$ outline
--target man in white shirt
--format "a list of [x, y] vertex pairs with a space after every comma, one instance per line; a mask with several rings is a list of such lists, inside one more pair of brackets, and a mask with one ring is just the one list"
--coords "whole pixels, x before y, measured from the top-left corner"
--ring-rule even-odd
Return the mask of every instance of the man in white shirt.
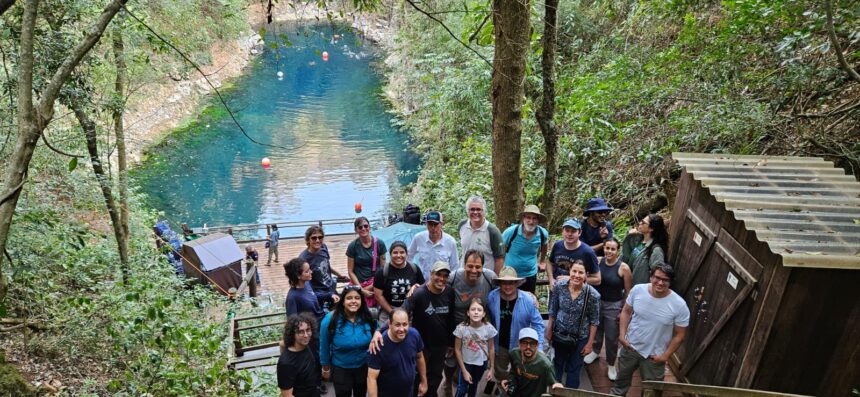
[[669, 288], [674, 275], [674, 269], [668, 264], [660, 263], [651, 272], [650, 283], [635, 285], [629, 293], [620, 316], [620, 328], [619, 343], [622, 347], [617, 363], [618, 367], [617, 378], [610, 393], [614, 395], [624, 396], [630, 387], [633, 373], [638, 367], [643, 381], [650, 380], [662, 380], [665, 372], [665, 364], [683, 341], [690, 318], [690, 313], [685, 300]]
[[[460, 222], [458, 229], [462, 251], [477, 250], [483, 254], [483, 261], [485, 268], [495, 272], [495, 269], [499, 269], [504, 265], [505, 247], [501, 232], [495, 225], [486, 219], [486, 202], [481, 196], [471, 196], [466, 203], [466, 207], [468, 218]], [[465, 263], [466, 258], [460, 257], [461, 266]]]
[[408, 261], [414, 263], [421, 269], [426, 281], [430, 279], [430, 272], [431, 268], [436, 262], [441, 261], [448, 263], [451, 268], [452, 273], [460, 268], [459, 258], [456, 240], [452, 236], [442, 231], [443, 221], [442, 215], [439, 211], [431, 210], [426, 213], [426, 226], [427, 230], [416, 234], [413, 238], [408, 251]]

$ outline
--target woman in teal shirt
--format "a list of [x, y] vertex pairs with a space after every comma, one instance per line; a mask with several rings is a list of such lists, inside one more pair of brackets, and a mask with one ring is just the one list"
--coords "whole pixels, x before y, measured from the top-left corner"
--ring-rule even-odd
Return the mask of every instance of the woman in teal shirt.
[[340, 295], [340, 300], [322, 321], [320, 329], [320, 359], [323, 379], [333, 381], [336, 397], [365, 397], [367, 387], [367, 349], [376, 326], [369, 309], [360, 292], [361, 288], [353, 284], [344, 288]]

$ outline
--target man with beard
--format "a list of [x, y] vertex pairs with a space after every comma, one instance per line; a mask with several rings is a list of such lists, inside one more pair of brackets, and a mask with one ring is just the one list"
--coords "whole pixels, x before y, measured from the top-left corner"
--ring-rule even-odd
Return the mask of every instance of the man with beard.
[[418, 396], [422, 396], [427, 392], [428, 386], [424, 354], [424, 345], [417, 331], [409, 326], [409, 314], [401, 308], [395, 308], [391, 317], [389, 326], [381, 340], [379, 351], [371, 353], [368, 360], [368, 368], [367, 391], [369, 397], [401, 397], [410, 395], [404, 391], [413, 391], [413, 384], [417, 373], [420, 380], [418, 387]]
[[412, 314], [413, 325], [418, 331], [424, 343], [424, 356], [426, 361], [428, 388], [426, 396], [435, 397], [443, 376], [443, 368], [446, 357], [453, 356], [454, 337], [453, 332], [455, 325], [453, 317], [454, 311], [454, 290], [447, 285], [451, 271], [447, 262], [439, 261], [434, 264], [431, 270], [430, 280], [424, 285], [420, 287], [408, 298], [403, 307], [408, 312]]
[[553, 367], [549, 359], [538, 349], [539, 345], [538, 332], [531, 328], [522, 328], [519, 333], [518, 348], [511, 350], [511, 371], [509, 379], [500, 381], [502, 388], [511, 397], [539, 397], [547, 392], [547, 388], [562, 388], [562, 384], [557, 382], [554, 376]]
[[[513, 268], [517, 272], [517, 276], [526, 279], [520, 287], [522, 290], [534, 293], [535, 289], [539, 263], [545, 266], [545, 262], [547, 250], [548, 231], [538, 224], [546, 221], [545, 215], [541, 214], [540, 209], [535, 205], [527, 205], [519, 215], [522, 224], [514, 224], [504, 231], [503, 238], [506, 243], [506, 254], [503, 265]], [[496, 269], [498, 274], [501, 269]]]
[[315, 225], [308, 228], [305, 233], [305, 240], [307, 248], [300, 253], [299, 257], [305, 260], [309, 265], [312, 274], [311, 285], [313, 292], [322, 308], [330, 308], [339, 299], [336, 289], [337, 280], [331, 275], [333, 274], [340, 278], [342, 275], [330, 266], [330, 258], [327, 246], [323, 243], [324, 233], [321, 226]]
[[595, 197], [588, 201], [583, 217], [580, 239], [592, 248], [597, 256], [604, 256], [603, 247], [603, 243], [607, 240], [613, 238], [613, 224], [605, 219], [612, 210], [603, 198]]
[[631, 385], [633, 372], [638, 368], [643, 381], [650, 380], [662, 380], [665, 372], [665, 363], [683, 342], [690, 317], [690, 313], [686, 303], [682, 297], [669, 288], [674, 275], [673, 267], [665, 263], [660, 263], [651, 272], [650, 283], [635, 285], [629, 293], [620, 317], [619, 343], [622, 348], [617, 361], [618, 368], [616, 381], [609, 394], [625, 396]]
[[[458, 270], [450, 277], [448, 284], [454, 291], [455, 300], [453, 317], [455, 325], [463, 322], [466, 317], [466, 312], [473, 298], [480, 298], [485, 301], [488, 293], [493, 289], [496, 273], [484, 266], [485, 256], [479, 250], [473, 249], [465, 252], [465, 262], [464, 267]], [[459, 366], [452, 356], [447, 361], [444, 369], [445, 381], [443, 388], [446, 397], [450, 397], [456, 387], [457, 378], [459, 371]]]

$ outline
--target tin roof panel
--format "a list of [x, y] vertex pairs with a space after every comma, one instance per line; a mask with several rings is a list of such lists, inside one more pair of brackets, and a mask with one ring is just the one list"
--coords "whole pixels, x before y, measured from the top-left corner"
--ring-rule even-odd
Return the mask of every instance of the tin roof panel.
[[710, 193], [751, 230], [759, 240], [767, 244], [773, 253], [782, 257], [784, 266], [797, 267], [860, 269], [860, 185], [855, 178], [821, 158], [786, 156], [767, 156], [685, 153], [673, 153], [673, 158], [696, 180], [709, 189]]

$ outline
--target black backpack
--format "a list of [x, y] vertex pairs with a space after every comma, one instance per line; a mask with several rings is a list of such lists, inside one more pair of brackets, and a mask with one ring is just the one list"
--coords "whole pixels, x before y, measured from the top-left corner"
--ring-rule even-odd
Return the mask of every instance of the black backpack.
[[419, 207], [413, 204], [409, 204], [404, 207], [403, 212], [403, 222], [411, 224], [419, 225], [421, 220], [421, 212]]

